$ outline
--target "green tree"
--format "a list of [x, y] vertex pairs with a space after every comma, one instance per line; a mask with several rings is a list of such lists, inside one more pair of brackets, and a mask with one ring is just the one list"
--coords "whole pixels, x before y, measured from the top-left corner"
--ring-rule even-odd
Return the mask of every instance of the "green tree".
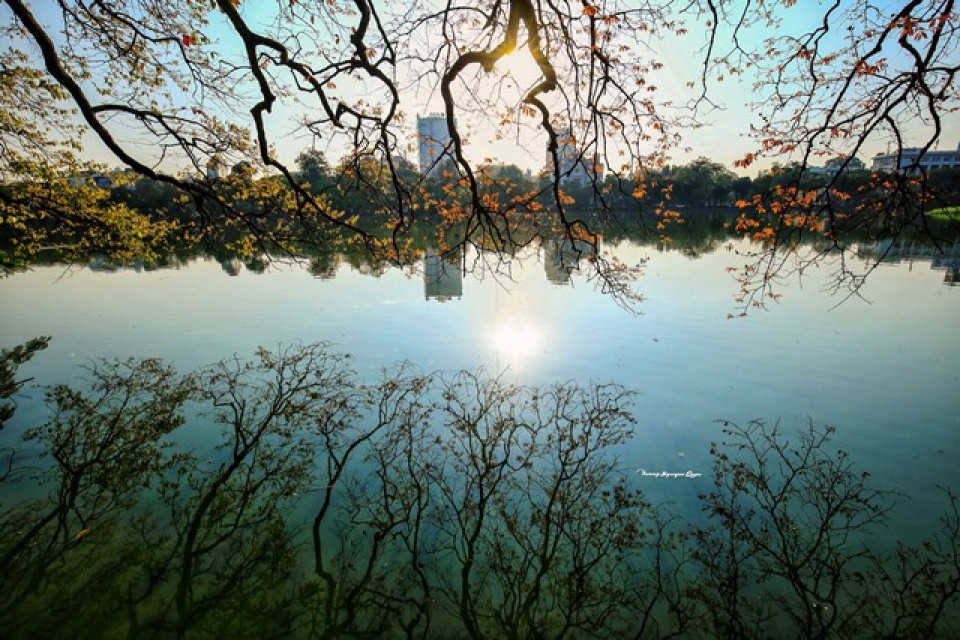
[[753, 191], [752, 179], [746, 176], [742, 176], [734, 179], [730, 187], [735, 200], [745, 200]]
[[688, 164], [673, 168], [669, 175], [669, 182], [672, 186], [674, 199], [683, 204], [694, 206], [716, 206], [724, 204], [729, 200], [732, 185], [736, 177], [732, 171], [721, 164], [704, 157], [701, 157]]
[[929, 175], [930, 184], [934, 195], [935, 203], [936, 207], [947, 207], [960, 205], [960, 168], [944, 168], [931, 171]]
[[864, 162], [855, 156], [845, 156], [841, 155], [827, 160], [824, 164], [825, 167], [857, 172], [866, 170], [866, 166]]
[[242, 178], [251, 179], [256, 175], [256, 168], [249, 162], [244, 160], [233, 165], [230, 170], [231, 175]]
[[301, 152], [295, 160], [296, 170], [295, 176], [298, 181], [308, 184], [311, 192], [318, 195], [331, 187], [334, 181], [329, 164], [323, 152], [315, 149], [309, 149]]

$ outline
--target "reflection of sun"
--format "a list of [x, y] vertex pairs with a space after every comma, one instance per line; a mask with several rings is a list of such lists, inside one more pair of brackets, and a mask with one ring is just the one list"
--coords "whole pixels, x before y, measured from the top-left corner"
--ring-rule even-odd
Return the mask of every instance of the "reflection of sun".
[[526, 319], [514, 317], [503, 320], [495, 327], [492, 339], [494, 348], [501, 353], [509, 358], [521, 358], [529, 356], [536, 352], [540, 347], [542, 337], [538, 328]]

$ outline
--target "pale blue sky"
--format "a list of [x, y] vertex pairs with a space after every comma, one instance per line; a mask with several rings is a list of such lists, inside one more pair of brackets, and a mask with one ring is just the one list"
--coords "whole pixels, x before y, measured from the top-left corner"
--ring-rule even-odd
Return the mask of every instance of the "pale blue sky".
[[[684, 130], [684, 145], [690, 147], [689, 152], [678, 148], [673, 157], [675, 165], [700, 156], [706, 156], [732, 167], [735, 160], [756, 149], [756, 143], [748, 137], [751, 124], [759, 124], [759, 117], [749, 105], [763, 98], [753, 90], [751, 73], [745, 69], [742, 76], [726, 76], [722, 82], [711, 81], [709, 97], [721, 108], [703, 115], [701, 128]], [[475, 116], [465, 113], [458, 116], [468, 135], [467, 155], [476, 161], [491, 158], [537, 171], [543, 166], [545, 154], [543, 137], [534, 118], [521, 118], [521, 126], [499, 128], [485, 124]], [[656, 46], [664, 68], [649, 75], [648, 83], [659, 87], [655, 98], [682, 104], [699, 93], [699, 85], [691, 88], [686, 83], [698, 82], [701, 69], [697, 51], [702, 41], [697, 30], [703, 24], [691, 21], [688, 36], [649, 44]], [[267, 119], [267, 125], [280, 159], [290, 163], [302, 149], [312, 146], [311, 138], [296, 123], [317, 104], [301, 104], [282, 98]], [[439, 110], [441, 104], [435, 91], [431, 96], [422, 92], [403, 95], [404, 123], [399, 131], [400, 139], [412, 149], [415, 145], [415, 121], [418, 114]], [[818, 19], [824, 3], [819, 0], [805, 0], [790, 8], [781, 8], [784, 19], [780, 29], [802, 34]], [[222, 57], [240, 56], [239, 43], [230, 33], [221, 14], [212, 12], [210, 25], [204, 28], [204, 34]], [[270, 10], [274, 3], [242, 2], [239, 7], [251, 24], [269, 25], [272, 21]], [[960, 118], [946, 119], [939, 147], [952, 150], [960, 141]], [[376, 93], [368, 82], [349, 87], [341, 82], [337, 89], [346, 100], [362, 96], [376, 104]], [[140, 159], [149, 161], [155, 150], [146, 139], [141, 143], [128, 131], [118, 127], [119, 137], [135, 143], [131, 146]], [[100, 142], [88, 136], [85, 142], [87, 153], [91, 158], [113, 166], [116, 162]], [[345, 149], [345, 142], [326, 135], [318, 144], [334, 163]], [[60, 21], [52, 3], [38, 2], [33, 8], [44, 23], [56, 26]], [[773, 34], [768, 28], [760, 27], [741, 34], [741, 41], [749, 48]], [[887, 141], [876, 139], [866, 146], [859, 156], [869, 165], [873, 154], [884, 150]], [[767, 159], [742, 172], [751, 175], [769, 165], [774, 159]], [[923, 131], [908, 131], [907, 144], [912, 144], [909, 133], [916, 133], [917, 143]], [[503, 105], [517, 104], [517, 93]], [[523, 69], [514, 69], [514, 73], [523, 76]], [[415, 153], [407, 153], [414, 160]]]

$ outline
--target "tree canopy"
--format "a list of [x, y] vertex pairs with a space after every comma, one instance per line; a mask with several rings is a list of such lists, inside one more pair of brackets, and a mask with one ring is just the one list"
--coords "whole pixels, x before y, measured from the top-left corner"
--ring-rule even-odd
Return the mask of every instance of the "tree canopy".
[[[733, 77], [748, 85], [753, 147], [735, 162], [742, 170], [762, 161], [790, 160], [769, 192], [741, 201], [738, 228], [772, 250], [793, 245], [802, 235], [823, 234], [824, 251], [843, 249], [842, 231], [857, 230], [888, 237], [924, 228], [932, 197], [920, 160], [903, 172], [876, 175], [852, 194], [838, 172], [814, 190], [804, 186], [811, 169], [833, 157], [856, 169], [856, 155], [885, 147], [898, 156], [912, 146], [926, 154], [942, 141], [946, 120], [957, 110], [957, 13], [953, 0], [858, 1], [826, 3], [812, 16], [808, 5], [724, 0], [603, 1], [475, 0], [457, 4], [425, 2], [412, 6], [376, 1], [277, 2], [139, 0], [34, 2], [3, 0], [3, 47], [0, 51], [0, 126], [3, 232], [21, 247], [49, 245], [51, 229], [112, 247], [119, 256], [154, 250], [153, 242], [185, 227], [137, 215], [120, 205], [98, 203], [91, 188], [67, 184], [67, 178], [88, 170], [80, 142], [94, 144], [138, 174], [169, 185], [193, 202], [199, 229], [235, 227], [274, 253], [299, 243], [328, 247], [337, 242], [358, 242], [388, 262], [410, 261], [408, 237], [416, 222], [429, 214], [447, 251], [471, 244], [502, 253], [554, 232], [597, 245], [597, 227], [570, 209], [573, 173], [581, 170], [593, 210], [636, 218], [652, 227], [677, 218], [670, 190], [656, 188], [662, 171], [685, 145], [684, 134], [706, 123], [730, 96], [720, 89]], [[542, 178], [501, 198], [491, 194], [492, 172], [484, 171], [483, 140], [513, 137], [545, 161]], [[426, 176], [414, 170], [409, 160], [415, 115], [437, 110], [449, 134], [444, 150], [454, 160]], [[376, 213], [376, 224], [333, 206], [326, 193], [327, 179], [362, 194], [352, 206]], [[694, 74], [683, 92], [666, 90], [678, 51]], [[332, 172], [314, 157], [288, 152], [293, 139], [301, 149], [326, 150], [343, 158]], [[781, 268], [769, 252], [757, 268], [761, 285]], [[722, 195], [718, 191], [690, 196], [709, 204]], [[224, 179], [252, 182], [244, 188], [224, 188]], [[280, 225], [258, 206], [285, 214]], [[599, 257], [594, 263], [600, 271], [614, 267]], [[264, 171], [268, 179], [249, 180], [252, 171]], [[244, 170], [217, 171], [219, 164]]]

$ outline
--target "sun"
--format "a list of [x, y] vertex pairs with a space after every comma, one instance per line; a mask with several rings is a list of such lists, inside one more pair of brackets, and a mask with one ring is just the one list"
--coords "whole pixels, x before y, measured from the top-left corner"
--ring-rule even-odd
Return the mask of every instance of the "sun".
[[543, 76], [528, 48], [519, 48], [501, 58], [496, 65], [497, 72], [503, 77], [511, 78], [523, 89], [527, 89], [541, 80]]

